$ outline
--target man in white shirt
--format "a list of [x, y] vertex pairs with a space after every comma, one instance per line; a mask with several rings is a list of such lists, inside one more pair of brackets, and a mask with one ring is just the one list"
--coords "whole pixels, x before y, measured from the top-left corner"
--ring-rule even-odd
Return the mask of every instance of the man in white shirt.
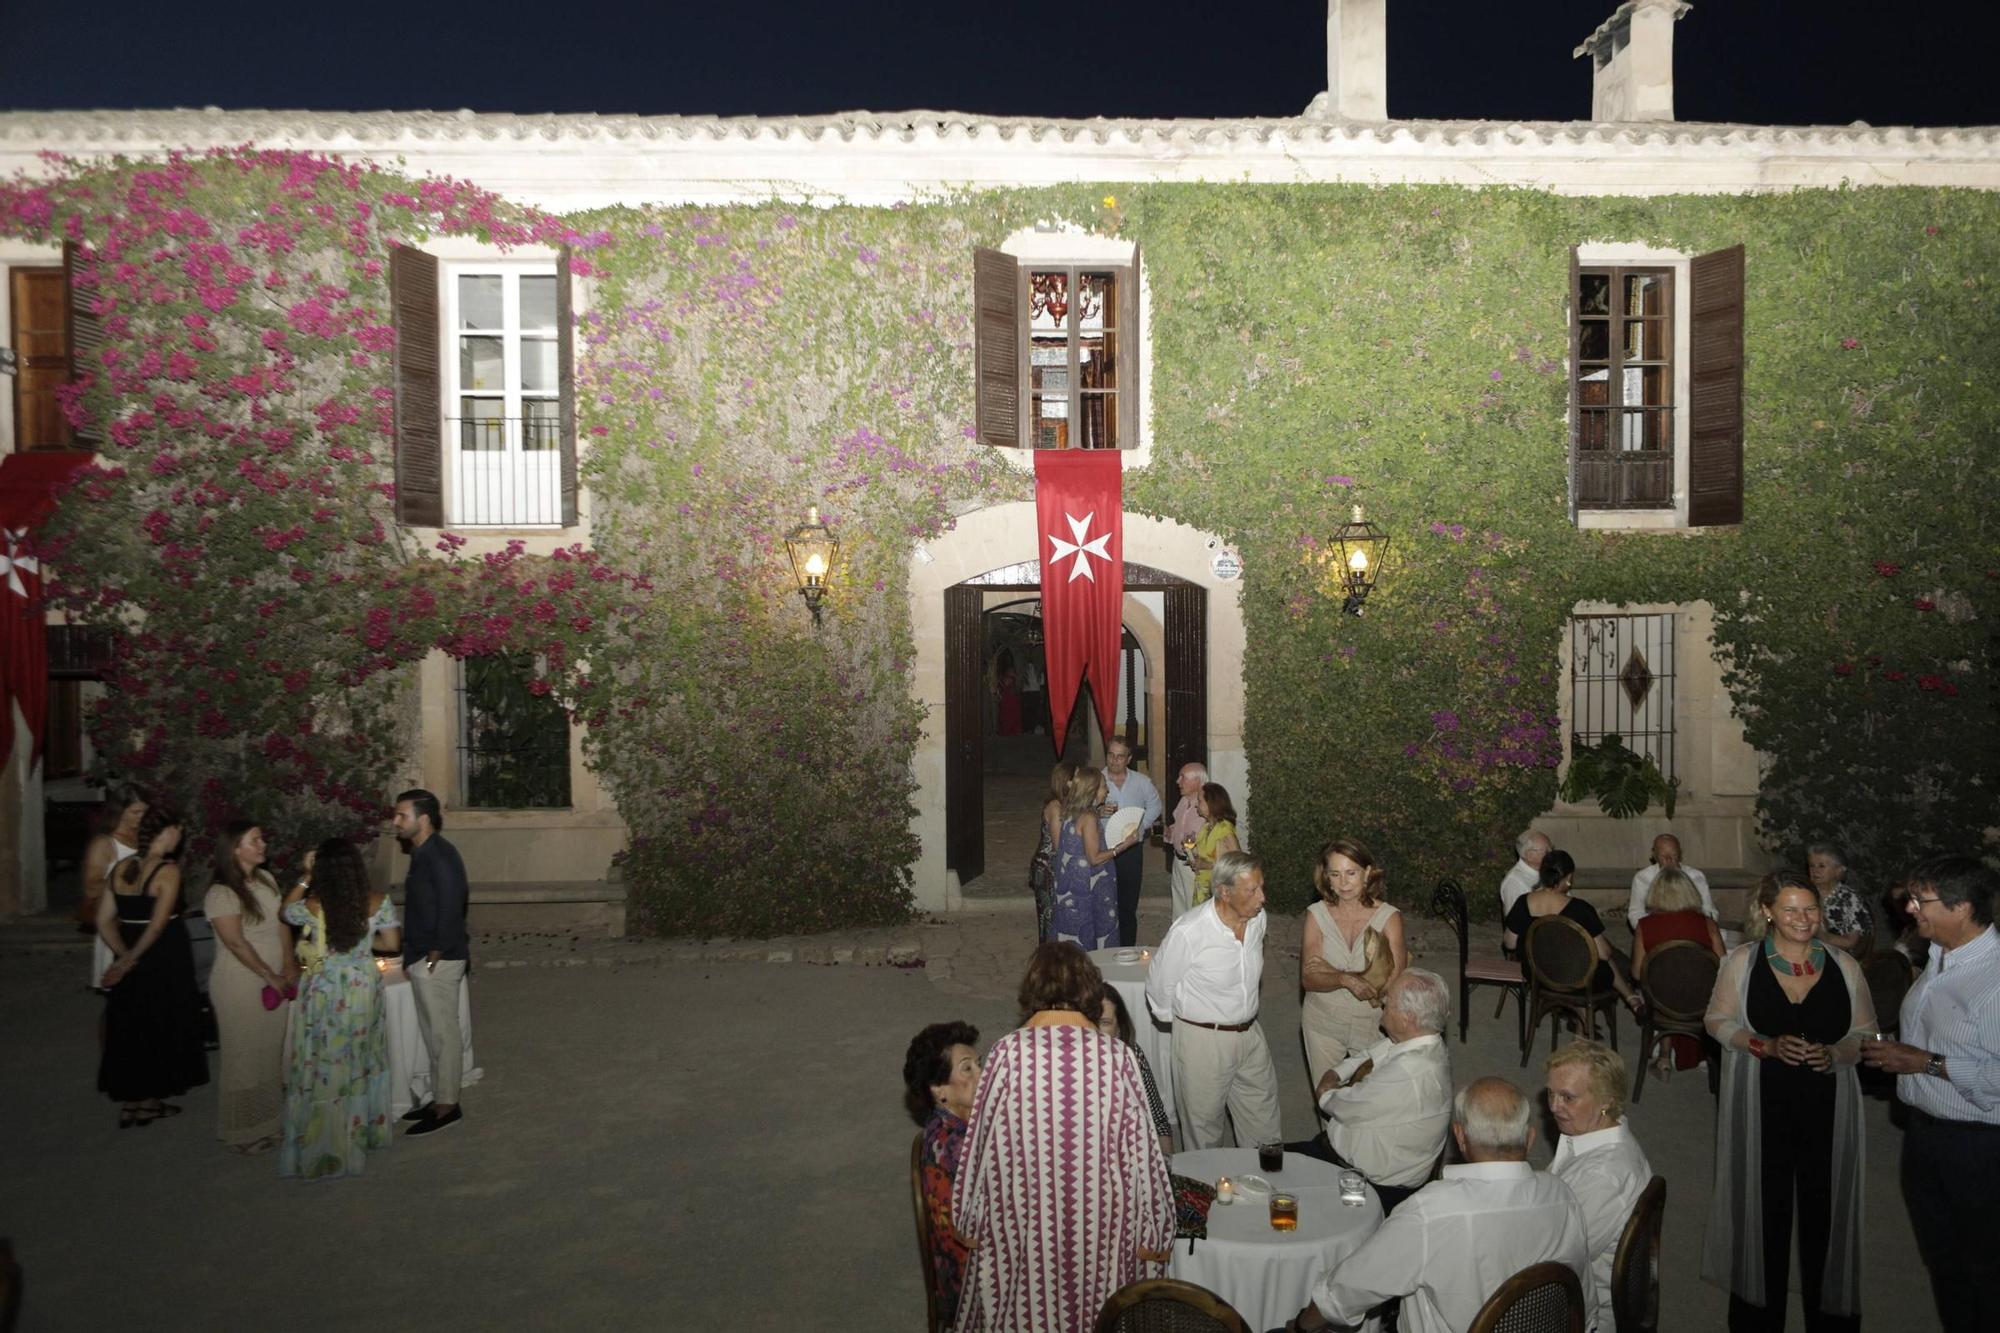
[[1520, 834], [1516, 839], [1517, 861], [1504, 876], [1499, 889], [1501, 904], [1501, 919], [1505, 919], [1517, 899], [1538, 886], [1541, 862], [1553, 846], [1545, 835], [1530, 829]]
[[1321, 1108], [1328, 1114], [1327, 1141], [1334, 1153], [1375, 1185], [1387, 1213], [1422, 1186], [1446, 1144], [1451, 1118], [1452, 1086], [1449, 1053], [1441, 1035], [1450, 1015], [1450, 995], [1444, 980], [1431, 971], [1412, 968], [1395, 977], [1385, 993], [1382, 1020], [1385, 1037], [1324, 1073], [1318, 1091]]
[[1444, 1167], [1443, 1176], [1410, 1196], [1363, 1245], [1317, 1282], [1312, 1300], [1288, 1327], [1305, 1333], [1325, 1327], [1353, 1328], [1362, 1324], [1371, 1310], [1392, 1298], [1402, 1296], [1400, 1326], [1404, 1333], [1464, 1333], [1487, 1298], [1514, 1274], [1539, 1262], [1556, 1261], [1573, 1269], [1588, 1292], [1590, 1279], [1581, 1210], [1566, 1185], [1526, 1161], [1534, 1136], [1530, 1099], [1504, 1079], [1482, 1078], [1459, 1092], [1453, 1104], [1452, 1131], [1466, 1162]]
[[1678, 870], [1689, 878], [1699, 893], [1703, 912], [1711, 918], [1718, 918], [1706, 876], [1698, 869], [1682, 864], [1680, 843], [1673, 834], [1660, 834], [1653, 840], [1650, 863], [1636, 872], [1631, 883], [1628, 901], [1628, 921], [1633, 928], [1647, 915], [1647, 899], [1651, 888], [1660, 873], [1666, 870]]
[[1108, 793], [1107, 803], [1098, 812], [1105, 819], [1121, 808], [1136, 807], [1142, 810], [1137, 839], [1113, 859], [1117, 886], [1117, 915], [1120, 946], [1129, 947], [1137, 944], [1137, 916], [1142, 884], [1145, 833], [1161, 819], [1163, 803], [1155, 786], [1145, 774], [1129, 768], [1133, 751], [1123, 738], [1113, 740], [1106, 746], [1106, 765], [1103, 773]]
[[2000, 1328], [2000, 1288], [1988, 1273], [2000, 1240], [2000, 1036], [2000, 937], [1992, 923], [2000, 876], [1971, 857], [1951, 856], [1927, 860], [1910, 872], [1908, 910], [1930, 951], [1924, 970], [1905, 998], [1900, 1017], [1900, 1041], [1863, 1042], [1864, 1062], [1897, 1074], [1897, 1095], [1909, 1109], [1900, 1178], [1920, 1253], [1928, 1270], [1941, 1326], [1949, 1333]]
[[1147, 1005], [1161, 1021], [1171, 1020], [1175, 1092], [1188, 1148], [1222, 1147], [1231, 1121], [1237, 1147], [1282, 1142], [1275, 1070], [1265, 1037], [1258, 1023], [1265, 930], [1263, 864], [1251, 853], [1233, 852], [1218, 856], [1212, 875], [1213, 897], [1175, 920], [1151, 963], [1146, 988]]
[[1653, 1178], [1650, 1163], [1622, 1116], [1626, 1069], [1616, 1052], [1598, 1041], [1576, 1041], [1551, 1054], [1547, 1066], [1547, 1095], [1551, 1114], [1560, 1133], [1550, 1172], [1568, 1186], [1582, 1211], [1591, 1277], [1584, 1284], [1589, 1310], [1587, 1321], [1596, 1333], [1616, 1333], [1611, 1277], [1616, 1249], [1638, 1200]]
[[1202, 764], [1188, 763], [1180, 769], [1175, 783], [1180, 796], [1164, 838], [1169, 867], [1172, 919], [1177, 919], [1193, 905], [1194, 871], [1189, 855], [1183, 845], [1185, 841], [1198, 835], [1203, 823], [1198, 800], [1200, 789], [1209, 780], [1207, 771]]

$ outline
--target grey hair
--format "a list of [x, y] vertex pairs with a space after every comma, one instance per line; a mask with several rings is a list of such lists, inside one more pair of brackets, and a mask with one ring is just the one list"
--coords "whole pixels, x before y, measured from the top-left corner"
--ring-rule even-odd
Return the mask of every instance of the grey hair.
[[1415, 1025], [1429, 1033], [1442, 1033], [1449, 1022], [1451, 1011], [1451, 997], [1447, 985], [1439, 975], [1426, 969], [1410, 968], [1392, 983], [1388, 1002]]
[[[1528, 1098], [1509, 1082], [1498, 1078], [1481, 1078], [1460, 1089], [1453, 1099], [1453, 1123], [1464, 1131], [1468, 1148], [1474, 1147], [1489, 1151], [1526, 1153], [1530, 1142], [1532, 1106]], [[1508, 1096], [1497, 1095], [1502, 1088]], [[1490, 1104], [1500, 1101], [1500, 1108]]]
[[1224, 852], [1217, 857], [1211, 875], [1212, 889], [1216, 892], [1233, 889], [1242, 876], [1252, 870], [1263, 871], [1263, 864], [1257, 856], [1244, 851]]
[[1848, 868], [1848, 863], [1844, 852], [1837, 845], [1821, 842], [1810, 844], [1806, 850], [1806, 856], [1821, 855], [1828, 857], [1844, 869]]
[[1204, 765], [1199, 763], [1190, 763], [1182, 767], [1180, 773], [1184, 775], [1191, 771], [1197, 780], [1205, 785], [1210, 780], [1208, 771]]
[[1531, 828], [1522, 832], [1515, 840], [1515, 848], [1518, 855], [1524, 858], [1527, 852], [1536, 845], [1537, 840], [1546, 840], [1546, 836]]

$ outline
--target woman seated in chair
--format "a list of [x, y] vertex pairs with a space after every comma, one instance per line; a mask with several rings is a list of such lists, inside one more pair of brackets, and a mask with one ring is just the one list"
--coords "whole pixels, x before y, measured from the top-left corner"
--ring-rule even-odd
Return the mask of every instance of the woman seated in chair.
[[1551, 1054], [1546, 1065], [1546, 1092], [1549, 1109], [1560, 1134], [1550, 1172], [1568, 1186], [1582, 1210], [1590, 1270], [1584, 1293], [1592, 1303], [1590, 1325], [1599, 1333], [1615, 1333], [1612, 1278], [1615, 1253], [1627, 1222], [1653, 1175], [1647, 1158], [1622, 1117], [1626, 1067], [1617, 1052], [1596, 1041], [1577, 1041]]
[[1518, 949], [1534, 918], [1561, 915], [1578, 924], [1590, 935], [1599, 960], [1591, 985], [1593, 989], [1615, 989], [1635, 1014], [1644, 1006], [1637, 993], [1611, 964], [1611, 948], [1598, 912], [1588, 902], [1570, 896], [1576, 867], [1572, 856], [1558, 848], [1547, 853], [1541, 865], [1539, 886], [1517, 900], [1504, 921], [1503, 946], [1510, 951]]
[[948, 1328], [956, 1317], [968, 1248], [953, 1226], [951, 1202], [953, 1187], [965, 1141], [980, 1069], [976, 1048], [978, 1030], [962, 1021], [929, 1025], [912, 1039], [905, 1059], [905, 1105], [923, 1132], [920, 1156], [921, 1183], [930, 1222], [931, 1269], [938, 1292], [941, 1324]]
[[[1669, 942], [1683, 940], [1699, 944], [1720, 958], [1726, 950], [1717, 924], [1702, 911], [1699, 891], [1690, 879], [1678, 870], [1663, 870], [1655, 880], [1648, 896], [1648, 912], [1636, 927], [1631, 969], [1635, 980], [1643, 981], [1647, 956]], [[1652, 1066], [1657, 1076], [1665, 1078], [1675, 1069], [1685, 1070], [1697, 1067], [1703, 1061], [1700, 1040], [1686, 1034], [1671, 1034], [1662, 1039], [1660, 1051]]]

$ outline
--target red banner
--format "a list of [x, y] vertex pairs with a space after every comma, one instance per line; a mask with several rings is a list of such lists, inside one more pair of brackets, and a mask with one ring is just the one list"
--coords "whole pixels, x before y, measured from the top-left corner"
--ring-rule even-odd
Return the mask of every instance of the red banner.
[[72, 472], [92, 459], [89, 452], [34, 452], [0, 456], [0, 767], [12, 753], [15, 730], [11, 709], [18, 702], [30, 733], [30, 766], [40, 757], [46, 726], [47, 692], [46, 632], [39, 561], [31, 554], [28, 539], [32, 530], [54, 506], [57, 492]]
[[1101, 731], [1108, 744], [1115, 726], [1121, 656], [1123, 577], [1121, 454], [1119, 450], [1040, 450], [1034, 454], [1048, 698], [1056, 753], [1063, 751], [1070, 717], [1087, 673]]

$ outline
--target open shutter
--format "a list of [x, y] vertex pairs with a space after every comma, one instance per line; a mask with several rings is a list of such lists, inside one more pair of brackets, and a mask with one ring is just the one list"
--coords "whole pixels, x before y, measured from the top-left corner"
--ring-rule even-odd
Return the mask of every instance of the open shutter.
[[[66, 240], [63, 245], [63, 268], [66, 297], [66, 332], [69, 381], [74, 382], [86, 374], [96, 374], [101, 367], [100, 355], [105, 342], [103, 321], [93, 308], [94, 291], [79, 287], [77, 280], [84, 261], [76, 244]], [[93, 420], [69, 432], [74, 447], [95, 448], [102, 444], [102, 435]]]
[[1123, 273], [1120, 285], [1120, 309], [1116, 316], [1120, 333], [1118, 355], [1120, 429], [1118, 437], [1122, 448], [1129, 450], [1139, 448], [1141, 349], [1140, 306], [1141, 269], [1139, 251], [1135, 244], [1131, 267]]
[[983, 589], [962, 584], [945, 589], [945, 664], [946, 816], [945, 862], [963, 884], [982, 875], [984, 850], [983, 751], [985, 690], [983, 686]]
[[976, 430], [979, 443], [999, 447], [1021, 447], [1022, 384], [1020, 270], [1015, 258], [999, 251], [978, 248], [975, 252], [974, 294], [975, 298]]
[[1689, 526], [1737, 524], [1743, 521], [1743, 473], [1744, 247], [1740, 245], [1696, 257], [1689, 263], [1691, 280]]
[[1193, 584], [1175, 583], [1164, 589], [1167, 767], [1154, 769], [1155, 776], [1171, 781], [1187, 763], [1207, 764], [1207, 711], [1207, 590]]
[[391, 305], [395, 339], [392, 367], [394, 396], [396, 515], [400, 524], [424, 527], [444, 527], [438, 263], [434, 256], [406, 245], [392, 250], [390, 266]]
[[1569, 335], [1568, 372], [1569, 377], [1568, 452], [1567, 487], [1569, 521], [1573, 527], [1577, 521], [1580, 502], [1580, 378], [1580, 350], [1581, 300], [1579, 247], [1571, 246], [1569, 253], [1569, 288], [1568, 311]]
[[563, 527], [575, 527], [578, 522], [577, 441], [574, 381], [574, 318], [569, 247], [564, 246], [558, 256], [556, 284], [558, 347], [561, 520]]

